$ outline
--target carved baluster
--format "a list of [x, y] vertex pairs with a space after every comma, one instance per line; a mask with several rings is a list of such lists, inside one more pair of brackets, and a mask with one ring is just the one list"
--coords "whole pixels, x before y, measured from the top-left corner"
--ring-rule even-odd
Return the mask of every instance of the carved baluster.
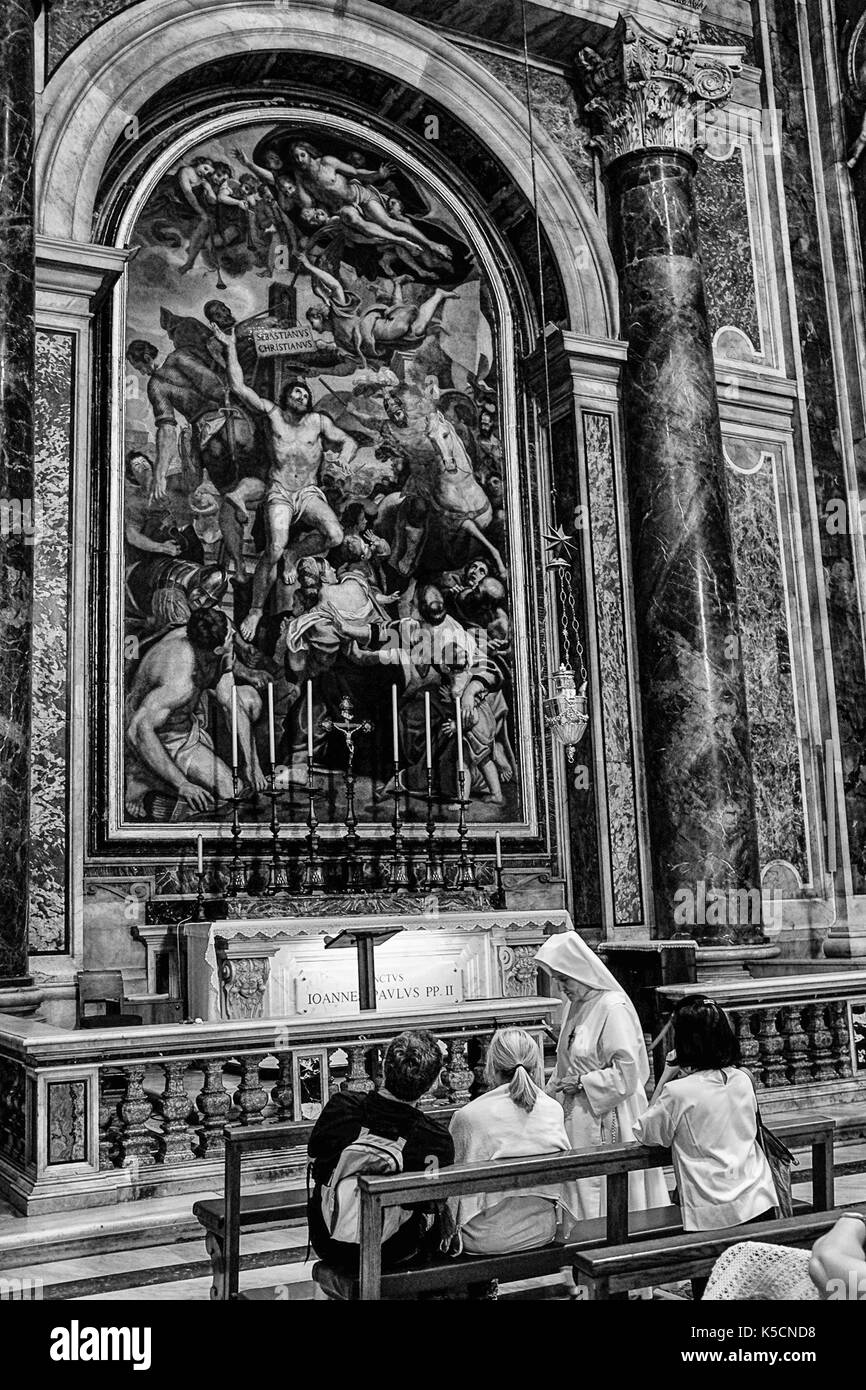
[[358, 1092], [365, 1093], [373, 1089], [373, 1084], [368, 1074], [366, 1066], [367, 1049], [363, 1045], [349, 1048], [349, 1067], [347, 1081], [347, 1091], [352, 1092]]
[[223, 1083], [223, 1060], [208, 1058], [201, 1063], [204, 1072], [203, 1087], [195, 1101], [204, 1121], [199, 1131], [198, 1157], [217, 1157], [223, 1153], [225, 1147], [223, 1129], [228, 1122], [231, 1105], [231, 1097]]
[[[276, 1078], [272, 1078], [270, 1074], [278, 1059], [273, 1054], [268, 1054], [265, 1058], [261, 1059], [259, 1065], [260, 1069], [259, 1076], [262, 1087], [266, 1093], [266, 1103], [259, 1117], [260, 1123], [275, 1123], [279, 1117], [279, 1111], [273, 1095], [276, 1084]], [[268, 1063], [268, 1075], [263, 1074], [262, 1069]]]
[[851, 1078], [852, 1068], [847, 1003], [843, 1000], [832, 1000], [827, 1007], [827, 1021], [832, 1035], [833, 1061], [837, 1076], [841, 1078]]
[[124, 1093], [124, 1080], [122, 1075], [101, 1072], [99, 1076], [99, 1108], [98, 1112], [99, 1134], [99, 1169], [104, 1170], [114, 1168], [118, 1156], [118, 1145], [122, 1126], [119, 1111], [119, 1105]]
[[[429, 1090], [421, 1098], [419, 1102], [420, 1108], [431, 1109], [445, 1102], [448, 1094], [445, 1082], [444, 1060], [446, 1055], [446, 1044], [440, 1040], [439, 1046], [443, 1064]], [[382, 1068], [383, 1054], [378, 1057], [378, 1074], [379, 1085], [383, 1084]]]
[[327, 1058], [327, 1073], [328, 1079], [327, 1096], [328, 1100], [348, 1088], [348, 1077], [349, 1057], [347, 1051], [341, 1048], [328, 1049]]
[[773, 1008], [766, 1008], [759, 1011], [760, 1023], [758, 1037], [760, 1052], [760, 1062], [763, 1074], [764, 1085], [769, 1088], [783, 1086], [788, 1083], [784, 1058], [784, 1042], [777, 1029], [777, 1010]]
[[824, 1006], [820, 1004], [813, 1004], [806, 1009], [804, 1016], [810, 1047], [811, 1066], [814, 1079], [820, 1081], [835, 1079], [836, 1071], [833, 1062], [833, 1036], [827, 1025]]
[[476, 1095], [480, 1094], [488, 1089], [485, 1074], [486, 1061], [489, 1045], [493, 1034], [486, 1034], [475, 1039], [477, 1046], [477, 1059], [472, 1070], [474, 1078], [474, 1090]]
[[272, 1099], [276, 1107], [276, 1123], [294, 1121], [293, 1061], [291, 1052], [279, 1056], [279, 1075], [272, 1092]]
[[760, 1068], [760, 1047], [752, 1026], [752, 1013], [744, 1010], [734, 1012], [734, 1026], [739, 1047], [742, 1065], [750, 1072], [757, 1086], [764, 1084]]
[[124, 1068], [126, 1086], [124, 1098], [119, 1107], [122, 1125], [119, 1141], [119, 1150], [123, 1167], [142, 1167], [154, 1164], [157, 1137], [146, 1123], [153, 1111], [152, 1103], [144, 1092], [143, 1083], [145, 1070], [143, 1065], [134, 1065]]
[[443, 1073], [443, 1078], [451, 1099], [456, 1105], [462, 1105], [470, 1099], [470, 1090], [474, 1078], [467, 1059], [467, 1040], [463, 1038], [456, 1038], [451, 1042], [449, 1059], [446, 1069]]
[[791, 1084], [801, 1084], [810, 1080], [812, 1075], [808, 1054], [809, 1040], [802, 1026], [801, 1012], [798, 1007], [792, 1006], [782, 1010], [779, 1017], [783, 1038], [784, 1053], [787, 1063], [787, 1073]]
[[268, 1094], [259, 1077], [259, 1066], [260, 1058], [253, 1056], [246, 1056], [241, 1059], [242, 1072], [241, 1083], [234, 1097], [235, 1103], [241, 1113], [241, 1124], [246, 1127], [259, 1121], [268, 1101]]
[[164, 1063], [165, 1085], [160, 1102], [162, 1117], [162, 1129], [158, 1143], [159, 1161], [165, 1164], [185, 1163], [194, 1159], [192, 1144], [197, 1135], [197, 1130], [189, 1125], [190, 1111], [194, 1109], [185, 1088], [185, 1076], [188, 1064], [185, 1060]]

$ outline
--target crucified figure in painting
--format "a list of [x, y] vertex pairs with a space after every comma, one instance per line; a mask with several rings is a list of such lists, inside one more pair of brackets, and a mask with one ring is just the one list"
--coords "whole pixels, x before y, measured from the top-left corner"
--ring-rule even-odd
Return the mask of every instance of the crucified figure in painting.
[[[228, 381], [238, 398], [267, 417], [271, 432], [273, 459], [267, 482], [267, 542], [255, 570], [251, 610], [239, 629], [245, 640], [252, 641], [262, 617], [264, 606], [282, 558], [286, 580], [291, 583], [298, 558], [306, 555], [323, 554], [342, 543], [344, 531], [319, 484], [319, 473], [327, 452], [336, 455], [337, 464], [347, 468], [357, 451], [357, 444], [324, 413], [313, 411], [311, 394], [304, 381], [288, 381], [283, 388], [279, 405], [262, 397], [245, 384], [233, 336], [214, 324], [213, 332], [226, 348], [226, 365]], [[312, 530], [290, 545], [291, 532], [303, 518]]]

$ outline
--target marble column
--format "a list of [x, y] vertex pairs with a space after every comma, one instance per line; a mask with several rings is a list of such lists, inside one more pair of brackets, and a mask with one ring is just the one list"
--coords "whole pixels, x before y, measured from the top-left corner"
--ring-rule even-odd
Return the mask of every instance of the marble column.
[[34, 133], [34, 8], [29, 0], [0, 0], [0, 110], [0, 400], [0, 991], [27, 985], [30, 704], [33, 512], [34, 245], [33, 149]]
[[629, 505], [656, 929], [658, 936], [692, 936], [705, 946], [743, 946], [761, 941], [760, 884], [754, 794], [733, 557], [713, 356], [698, 243], [693, 183], [699, 120], [730, 92], [737, 50], [714, 50], [683, 30], [666, 41], [621, 18], [604, 51], [582, 49], [577, 61], [576, 84], [603, 160], [608, 191], [611, 235], [621, 290], [621, 333], [628, 345], [623, 390]]

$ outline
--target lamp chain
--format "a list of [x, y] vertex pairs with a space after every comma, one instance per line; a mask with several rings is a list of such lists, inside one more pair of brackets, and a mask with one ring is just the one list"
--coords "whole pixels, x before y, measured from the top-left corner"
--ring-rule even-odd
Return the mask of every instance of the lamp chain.
[[[552, 399], [547, 342], [545, 332], [547, 320], [542, 251], [541, 223], [539, 214], [533, 115], [532, 111], [527, 19], [527, 0], [521, 0], [522, 32], [525, 88], [527, 111], [527, 126], [530, 148], [530, 162], [538, 277], [538, 291], [541, 322], [545, 395], [545, 431], [548, 452], [551, 513], [554, 525], [558, 525], [558, 492], [556, 482], [552, 428]], [[573, 630], [578, 659], [581, 683], [587, 678], [570, 563], [564, 563], [558, 566], [561, 624], [561, 660], [571, 670], [571, 633]]]

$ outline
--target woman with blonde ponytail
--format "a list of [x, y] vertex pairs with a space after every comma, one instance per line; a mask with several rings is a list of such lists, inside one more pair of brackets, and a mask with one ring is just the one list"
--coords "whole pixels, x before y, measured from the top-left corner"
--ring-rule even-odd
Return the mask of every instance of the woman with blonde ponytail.
[[[457, 1164], [494, 1161], [503, 1158], [529, 1157], [570, 1151], [561, 1105], [544, 1093], [542, 1056], [536, 1040], [522, 1028], [507, 1028], [495, 1032], [488, 1049], [484, 1077], [490, 1089], [454, 1114], [450, 1128]], [[570, 1205], [565, 1186], [541, 1186], [515, 1194], [474, 1194], [455, 1199], [449, 1204], [456, 1229], [455, 1252], [483, 1255], [538, 1248], [555, 1239], [560, 1207]]]

